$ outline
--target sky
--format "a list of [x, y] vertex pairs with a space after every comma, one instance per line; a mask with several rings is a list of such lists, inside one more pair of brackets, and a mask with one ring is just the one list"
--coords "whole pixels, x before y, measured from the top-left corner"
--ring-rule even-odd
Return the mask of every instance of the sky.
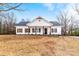
[[69, 10], [69, 12], [70, 10], [69, 15], [72, 14], [73, 15], [77, 13], [72, 9], [74, 8], [72, 8], [74, 4], [70, 3], [71, 4], [67, 3], [24, 3], [19, 7], [18, 8], [18, 9], [22, 9], [24, 11], [13, 11], [15, 14], [17, 19], [16, 22], [20, 22], [23, 18], [25, 21], [30, 20], [31, 21], [39, 16], [43, 17], [44, 18], [49, 21], [57, 21], [56, 16], [60, 14], [59, 13], [62, 9], [62, 11]]

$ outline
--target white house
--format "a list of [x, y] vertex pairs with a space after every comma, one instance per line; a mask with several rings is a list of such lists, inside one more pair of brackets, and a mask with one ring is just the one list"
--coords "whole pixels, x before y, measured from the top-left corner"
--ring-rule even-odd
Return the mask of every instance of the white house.
[[23, 21], [22, 21], [17, 24], [16, 25], [16, 34], [33, 34], [46, 35], [61, 35], [62, 33], [61, 34], [62, 30], [62, 26], [60, 26], [60, 24], [56, 22], [50, 21], [50, 22], [41, 17], [37, 17], [37, 18], [30, 22], [28, 20], [27, 22]]

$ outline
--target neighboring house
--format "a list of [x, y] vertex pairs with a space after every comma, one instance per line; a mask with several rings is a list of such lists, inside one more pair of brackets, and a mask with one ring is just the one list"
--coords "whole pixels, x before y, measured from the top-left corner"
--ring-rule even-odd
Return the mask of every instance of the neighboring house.
[[60, 24], [56, 22], [50, 21], [50, 22], [41, 17], [38, 17], [31, 22], [27, 21], [28, 22], [22, 21], [17, 24], [16, 25], [16, 34], [33, 34], [46, 35], [61, 35], [62, 33], [61, 34], [62, 30], [62, 26], [60, 26]]

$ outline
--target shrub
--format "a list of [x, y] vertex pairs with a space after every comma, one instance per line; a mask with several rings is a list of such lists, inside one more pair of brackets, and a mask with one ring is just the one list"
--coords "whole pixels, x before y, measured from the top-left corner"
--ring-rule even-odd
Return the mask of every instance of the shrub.
[[71, 33], [71, 35], [75, 36], [79, 36], [79, 29], [74, 29]]

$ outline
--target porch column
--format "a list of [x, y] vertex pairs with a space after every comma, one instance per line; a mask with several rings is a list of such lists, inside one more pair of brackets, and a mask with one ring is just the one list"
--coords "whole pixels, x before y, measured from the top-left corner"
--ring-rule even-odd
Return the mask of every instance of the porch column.
[[23, 34], [25, 34], [25, 28], [22, 29]]
[[32, 27], [30, 27], [30, 34], [32, 34]]
[[42, 30], [43, 36], [44, 34], [44, 25]]
[[48, 34], [47, 32], [47, 34], [50, 35], [51, 33], [51, 26], [48, 26], [47, 29]]

